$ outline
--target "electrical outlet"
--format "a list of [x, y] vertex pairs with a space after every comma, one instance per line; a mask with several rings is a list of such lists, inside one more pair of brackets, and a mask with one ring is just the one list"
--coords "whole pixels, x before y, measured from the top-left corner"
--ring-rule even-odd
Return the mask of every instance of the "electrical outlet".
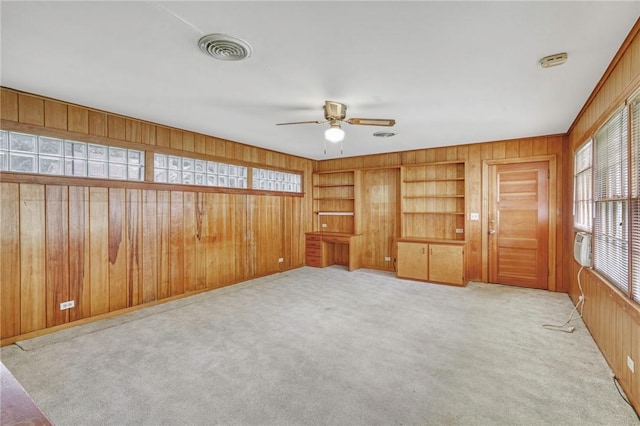
[[75, 304], [74, 300], [70, 300], [72, 301], [68, 301], [60, 303], [60, 310], [64, 310], [72, 308], [76, 305]]
[[322, 224], [321, 225], [322, 228], [327, 228], [327, 224], [324, 223]]
[[280, 263], [283, 263], [284, 261], [284, 257], [283, 259], [282, 257], [278, 259], [279, 264]]
[[627, 356], [627, 366], [632, 373], [635, 373], [635, 367], [633, 359], [629, 356]]
[[456, 234], [462, 234], [464, 233], [464, 229], [460, 228], [456, 228]]
[[470, 220], [474, 221], [478, 221], [479, 219], [479, 213], [470, 213]]
[[385, 256], [384, 260], [387, 262], [391, 261], [391, 258], [387, 256]]

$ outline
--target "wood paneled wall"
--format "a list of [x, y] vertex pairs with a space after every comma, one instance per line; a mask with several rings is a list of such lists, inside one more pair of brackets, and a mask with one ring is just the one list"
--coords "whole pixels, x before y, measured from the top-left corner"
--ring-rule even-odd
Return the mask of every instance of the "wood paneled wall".
[[[361, 252], [362, 256], [362, 266], [366, 268], [386, 270], [393, 270], [393, 239], [400, 236], [400, 220], [399, 216], [400, 202], [400, 169], [367, 170], [362, 173], [362, 191], [361, 200], [363, 208], [358, 211], [362, 217], [360, 221], [360, 230], [362, 234]], [[386, 256], [391, 260], [385, 261]]]
[[[235, 194], [51, 185], [1, 182], [0, 187], [1, 198], [2, 242], [0, 246], [2, 298], [2, 335], [3, 339], [155, 301], [223, 286], [302, 265], [303, 250], [298, 241], [289, 236], [303, 234], [301, 197], [271, 197]], [[75, 300], [75, 308], [62, 311], [58, 305], [69, 300]]]
[[[3, 173], [0, 177], [0, 340], [5, 344], [77, 322], [125, 311], [132, 308], [215, 288], [304, 265], [304, 233], [312, 229], [311, 197], [280, 193], [270, 193], [148, 183], [112, 181]], [[302, 172], [306, 189], [311, 187], [313, 161], [137, 120], [2, 88], [2, 128], [111, 145]], [[59, 303], [74, 299], [75, 308], [60, 310]]]
[[[592, 335], [636, 410], [640, 411], [640, 330], [640, 306], [628, 300], [616, 289], [597, 274], [590, 270], [584, 270], [581, 274], [581, 282], [585, 295], [583, 318]], [[575, 304], [578, 300], [579, 292], [577, 276], [579, 268], [573, 259], [572, 247], [574, 237], [572, 207], [573, 181], [573, 158], [578, 147], [592, 136], [595, 132], [628, 97], [640, 88], [640, 18], [618, 52], [610, 66], [571, 127], [568, 137], [569, 143], [568, 152], [564, 168], [566, 185], [564, 191], [564, 208], [567, 212], [563, 226], [567, 231], [565, 235], [567, 249], [564, 254], [564, 264], [574, 266], [564, 268], [565, 280], [569, 285], [569, 293]], [[636, 365], [634, 374], [627, 367], [627, 356], [631, 356]]]
[[[471, 280], [479, 280], [483, 279], [482, 256], [482, 215], [479, 221], [468, 220], [469, 213], [476, 212], [481, 214], [483, 210], [482, 187], [482, 166], [484, 160], [494, 160], [532, 158], [544, 156], [555, 156], [557, 166], [555, 187], [557, 212], [554, 212], [558, 224], [562, 223], [562, 190], [564, 186], [564, 177], [560, 170], [566, 148], [566, 140], [564, 135], [546, 136], [448, 147], [444, 147], [360, 157], [352, 157], [318, 162], [317, 171], [323, 171], [349, 169], [363, 170], [381, 168], [397, 168], [404, 165], [451, 161], [466, 161], [466, 187], [467, 219], [465, 223], [465, 238], [469, 241], [467, 253], [466, 277]], [[568, 287], [562, 280], [562, 254], [564, 247], [564, 229], [558, 225], [553, 241], [556, 246], [557, 259], [556, 264], [556, 291], [567, 291]], [[388, 235], [378, 234], [379, 241], [368, 241], [368, 245], [380, 247], [386, 243]], [[367, 217], [373, 213], [364, 205], [362, 223], [378, 220]], [[364, 257], [363, 264], [376, 265], [377, 259]], [[397, 178], [389, 174], [387, 184], [391, 187]], [[398, 213], [389, 206], [389, 212]], [[398, 220], [390, 217], [389, 220]]]

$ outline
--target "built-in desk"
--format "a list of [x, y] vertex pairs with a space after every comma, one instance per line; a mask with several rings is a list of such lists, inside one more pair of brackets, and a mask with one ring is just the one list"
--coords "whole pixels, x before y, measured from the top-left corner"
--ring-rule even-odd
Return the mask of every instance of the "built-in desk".
[[360, 247], [361, 235], [348, 234], [342, 233], [318, 232], [306, 233], [306, 265], [316, 267], [324, 267], [336, 264], [347, 266], [349, 271], [361, 268], [361, 249]]

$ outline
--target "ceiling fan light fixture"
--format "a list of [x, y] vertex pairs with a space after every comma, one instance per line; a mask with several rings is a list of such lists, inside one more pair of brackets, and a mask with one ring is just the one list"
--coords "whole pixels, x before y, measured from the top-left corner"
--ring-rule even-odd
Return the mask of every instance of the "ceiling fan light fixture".
[[330, 142], [337, 143], [343, 141], [345, 134], [344, 130], [341, 127], [339, 122], [333, 122], [330, 126], [325, 132], [325, 139]]

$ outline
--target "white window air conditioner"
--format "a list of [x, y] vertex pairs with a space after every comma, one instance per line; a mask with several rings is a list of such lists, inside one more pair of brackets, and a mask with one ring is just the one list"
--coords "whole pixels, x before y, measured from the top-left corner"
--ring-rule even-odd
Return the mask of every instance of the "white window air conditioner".
[[592, 267], [591, 241], [591, 235], [587, 233], [582, 232], [578, 232], [575, 237], [574, 244], [574, 258], [581, 266], [586, 267]]

